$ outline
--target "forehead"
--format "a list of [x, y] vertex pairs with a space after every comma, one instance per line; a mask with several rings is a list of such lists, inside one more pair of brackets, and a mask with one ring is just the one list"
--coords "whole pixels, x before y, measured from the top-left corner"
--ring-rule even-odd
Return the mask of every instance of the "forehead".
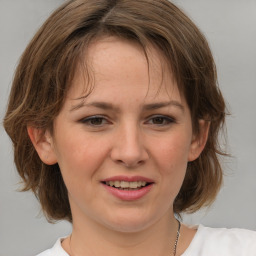
[[164, 93], [166, 95], [172, 95], [175, 90], [175, 94], [180, 94], [176, 81], [172, 73], [170, 65], [159, 50], [152, 45], [148, 45], [145, 49], [139, 43], [115, 37], [104, 37], [91, 43], [85, 52], [81, 62], [79, 64], [68, 97], [73, 98], [84, 97], [88, 95], [97, 93], [102, 94], [106, 94], [107, 91], [117, 88], [128, 91], [135, 86], [137, 87], [136, 93], [140, 92], [148, 99], [158, 97], [160, 92]]

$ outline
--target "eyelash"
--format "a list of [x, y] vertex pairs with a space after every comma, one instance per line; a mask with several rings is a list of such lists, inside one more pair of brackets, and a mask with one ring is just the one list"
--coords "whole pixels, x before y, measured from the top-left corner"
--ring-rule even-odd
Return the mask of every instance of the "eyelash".
[[[95, 127], [100, 127], [104, 125], [106, 123], [110, 123], [107, 119], [106, 117], [98, 115], [94, 115], [96, 116], [92, 116], [85, 118], [81, 119], [80, 122], [87, 125]], [[103, 125], [102, 123], [97, 125], [98, 124], [93, 124], [89, 122], [94, 121], [96, 121], [97, 119], [103, 121], [104, 119], [105, 123]]]
[[151, 116], [148, 120], [150, 120], [146, 122], [148, 123], [149, 121], [153, 121], [153, 119], [162, 119], [164, 122], [164, 124], [156, 124], [152, 123], [152, 125], [163, 126], [167, 126], [171, 124], [171, 123], [175, 123], [177, 121], [173, 118], [168, 116], [162, 115], [155, 115]]
[[[173, 117], [162, 115], [152, 115], [154, 116], [149, 117], [145, 123], [147, 124], [154, 125], [158, 127], [164, 127], [176, 122], [176, 121]], [[111, 124], [111, 123], [106, 117], [99, 115], [94, 115], [96, 116], [92, 116], [85, 118], [81, 119], [80, 122], [86, 125], [97, 128], [98, 126], [99, 128], [107, 124]], [[159, 119], [162, 120], [163, 123], [153, 123], [154, 119], [159, 121]], [[98, 124], [92, 123], [94, 121], [100, 121], [100, 125], [98, 122]]]

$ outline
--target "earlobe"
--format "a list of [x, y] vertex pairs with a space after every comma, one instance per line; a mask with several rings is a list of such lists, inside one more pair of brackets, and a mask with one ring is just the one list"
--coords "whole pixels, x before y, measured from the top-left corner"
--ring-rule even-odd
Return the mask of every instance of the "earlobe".
[[48, 165], [52, 165], [57, 163], [57, 158], [54, 150], [52, 136], [51, 136], [49, 131], [48, 130], [44, 131], [41, 129], [36, 128], [28, 125], [27, 130], [28, 134], [33, 145], [39, 156], [42, 161], [43, 162]]
[[199, 157], [203, 150], [207, 142], [209, 130], [210, 128], [210, 122], [205, 120], [199, 120], [199, 133], [196, 135], [194, 135], [190, 146], [190, 151], [188, 159], [189, 162], [196, 160]]

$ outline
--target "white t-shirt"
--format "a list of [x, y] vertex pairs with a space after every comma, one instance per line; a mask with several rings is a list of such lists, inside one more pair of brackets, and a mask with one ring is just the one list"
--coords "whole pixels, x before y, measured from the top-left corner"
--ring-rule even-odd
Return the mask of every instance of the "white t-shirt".
[[[187, 249], [181, 256], [256, 256], [256, 232], [242, 229], [211, 228], [199, 225], [196, 234], [193, 239], [190, 245]], [[61, 245], [62, 238], [58, 239], [53, 248], [47, 250], [36, 256], [69, 256], [64, 250]]]

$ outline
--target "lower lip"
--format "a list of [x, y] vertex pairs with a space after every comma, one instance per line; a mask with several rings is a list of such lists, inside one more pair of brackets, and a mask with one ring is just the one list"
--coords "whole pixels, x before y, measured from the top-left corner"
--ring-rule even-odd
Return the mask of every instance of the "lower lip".
[[108, 191], [113, 195], [118, 198], [125, 201], [130, 201], [137, 200], [145, 196], [150, 191], [153, 186], [153, 184], [151, 184], [136, 190], [123, 190], [119, 189], [103, 184], [103, 185], [106, 189]]

